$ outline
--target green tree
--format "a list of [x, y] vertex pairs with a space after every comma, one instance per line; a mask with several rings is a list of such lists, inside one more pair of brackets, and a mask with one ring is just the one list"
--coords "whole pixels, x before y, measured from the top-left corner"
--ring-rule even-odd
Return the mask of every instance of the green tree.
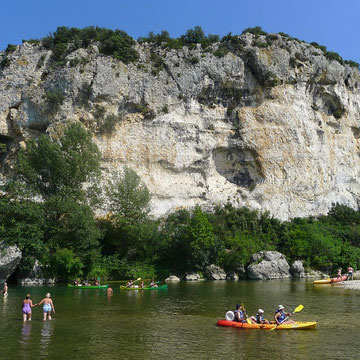
[[66, 281], [82, 276], [83, 272], [82, 273], [83, 265], [79, 257], [76, 256], [72, 250], [64, 248], [65, 249], [58, 249], [52, 256], [50, 260], [51, 270], [54, 275], [63, 280]]
[[100, 153], [96, 145], [92, 140], [92, 136], [79, 123], [73, 123], [66, 128], [63, 135], [56, 141], [42, 134], [38, 139], [32, 139], [28, 141], [26, 149], [22, 150], [19, 155], [17, 171], [21, 180], [31, 189], [34, 195], [39, 195], [45, 200], [55, 195], [62, 196], [80, 201], [84, 201], [88, 193], [84, 189], [84, 183], [90, 183], [97, 184], [96, 180], [100, 174]]
[[141, 182], [141, 178], [131, 169], [125, 166], [123, 174], [124, 175], [114, 174], [112, 179], [109, 183], [106, 190], [107, 196], [109, 200], [109, 209], [118, 219], [126, 219], [126, 221], [136, 223], [145, 219], [149, 212], [149, 205], [151, 198], [150, 193], [145, 185]]

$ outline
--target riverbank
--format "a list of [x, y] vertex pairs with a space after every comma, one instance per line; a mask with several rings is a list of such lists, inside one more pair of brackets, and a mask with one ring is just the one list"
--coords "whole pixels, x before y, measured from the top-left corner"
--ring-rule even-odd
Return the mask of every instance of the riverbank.
[[351, 281], [347, 281], [340, 285], [347, 289], [360, 290], [360, 280], [355, 280]]

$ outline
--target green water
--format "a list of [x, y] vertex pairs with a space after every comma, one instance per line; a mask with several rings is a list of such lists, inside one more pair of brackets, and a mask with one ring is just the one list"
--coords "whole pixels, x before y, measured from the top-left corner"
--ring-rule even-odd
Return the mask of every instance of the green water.
[[[7, 299], [0, 298], [0, 359], [187, 359], [341, 359], [360, 359], [359, 341], [360, 335], [360, 291], [346, 290], [337, 286], [314, 286], [311, 282], [286, 280], [261, 282], [255, 281], [186, 283], [170, 284], [168, 290], [158, 291], [120, 291], [119, 286], [114, 286], [114, 295], [108, 298], [104, 290], [80, 290], [60, 286], [48, 287], [31, 287], [11, 286]], [[302, 331], [274, 331], [250, 330], [216, 327], [216, 321], [224, 316], [225, 312], [233, 308], [236, 302], [244, 302], [249, 314], [255, 314], [259, 306], [265, 310], [265, 317], [269, 318], [278, 304], [283, 304], [289, 312], [301, 303], [305, 308], [293, 317], [300, 321], [320, 320], [317, 329]], [[57, 311], [52, 321], [43, 322], [40, 306], [33, 309], [33, 320], [25, 325], [21, 320], [21, 304], [26, 293], [30, 292], [34, 302], [38, 302], [49, 290]]]

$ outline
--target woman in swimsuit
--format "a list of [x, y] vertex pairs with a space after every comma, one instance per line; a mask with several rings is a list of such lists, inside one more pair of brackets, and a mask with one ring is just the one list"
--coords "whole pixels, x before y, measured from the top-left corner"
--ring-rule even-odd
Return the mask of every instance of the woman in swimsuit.
[[22, 310], [23, 316], [23, 320], [25, 323], [28, 319], [29, 322], [31, 319], [31, 313], [32, 315], [31, 308], [35, 306], [36, 306], [36, 304], [34, 305], [33, 306], [32, 301], [30, 298], [30, 294], [27, 294], [26, 299], [23, 300]]
[[44, 304], [43, 307], [43, 320], [46, 320], [48, 317], [48, 320], [51, 320], [51, 310], [55, 315], [55, 310], [53, 302], [51, 298], [49, 297], [51, 297], [50, 293], [47, 293], [45, 298], [40, 301], [37, 305], [41, 305]]

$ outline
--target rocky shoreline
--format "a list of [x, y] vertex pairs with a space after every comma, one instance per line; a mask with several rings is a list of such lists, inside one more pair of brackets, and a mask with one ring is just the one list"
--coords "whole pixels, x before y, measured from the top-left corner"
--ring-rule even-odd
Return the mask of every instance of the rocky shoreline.
[[341, 286], [347, 289], [358, 290], [360, 290], [360, 280], [354, 280], [352, 281], [347, 281], [342, 284], [338, 284]]

